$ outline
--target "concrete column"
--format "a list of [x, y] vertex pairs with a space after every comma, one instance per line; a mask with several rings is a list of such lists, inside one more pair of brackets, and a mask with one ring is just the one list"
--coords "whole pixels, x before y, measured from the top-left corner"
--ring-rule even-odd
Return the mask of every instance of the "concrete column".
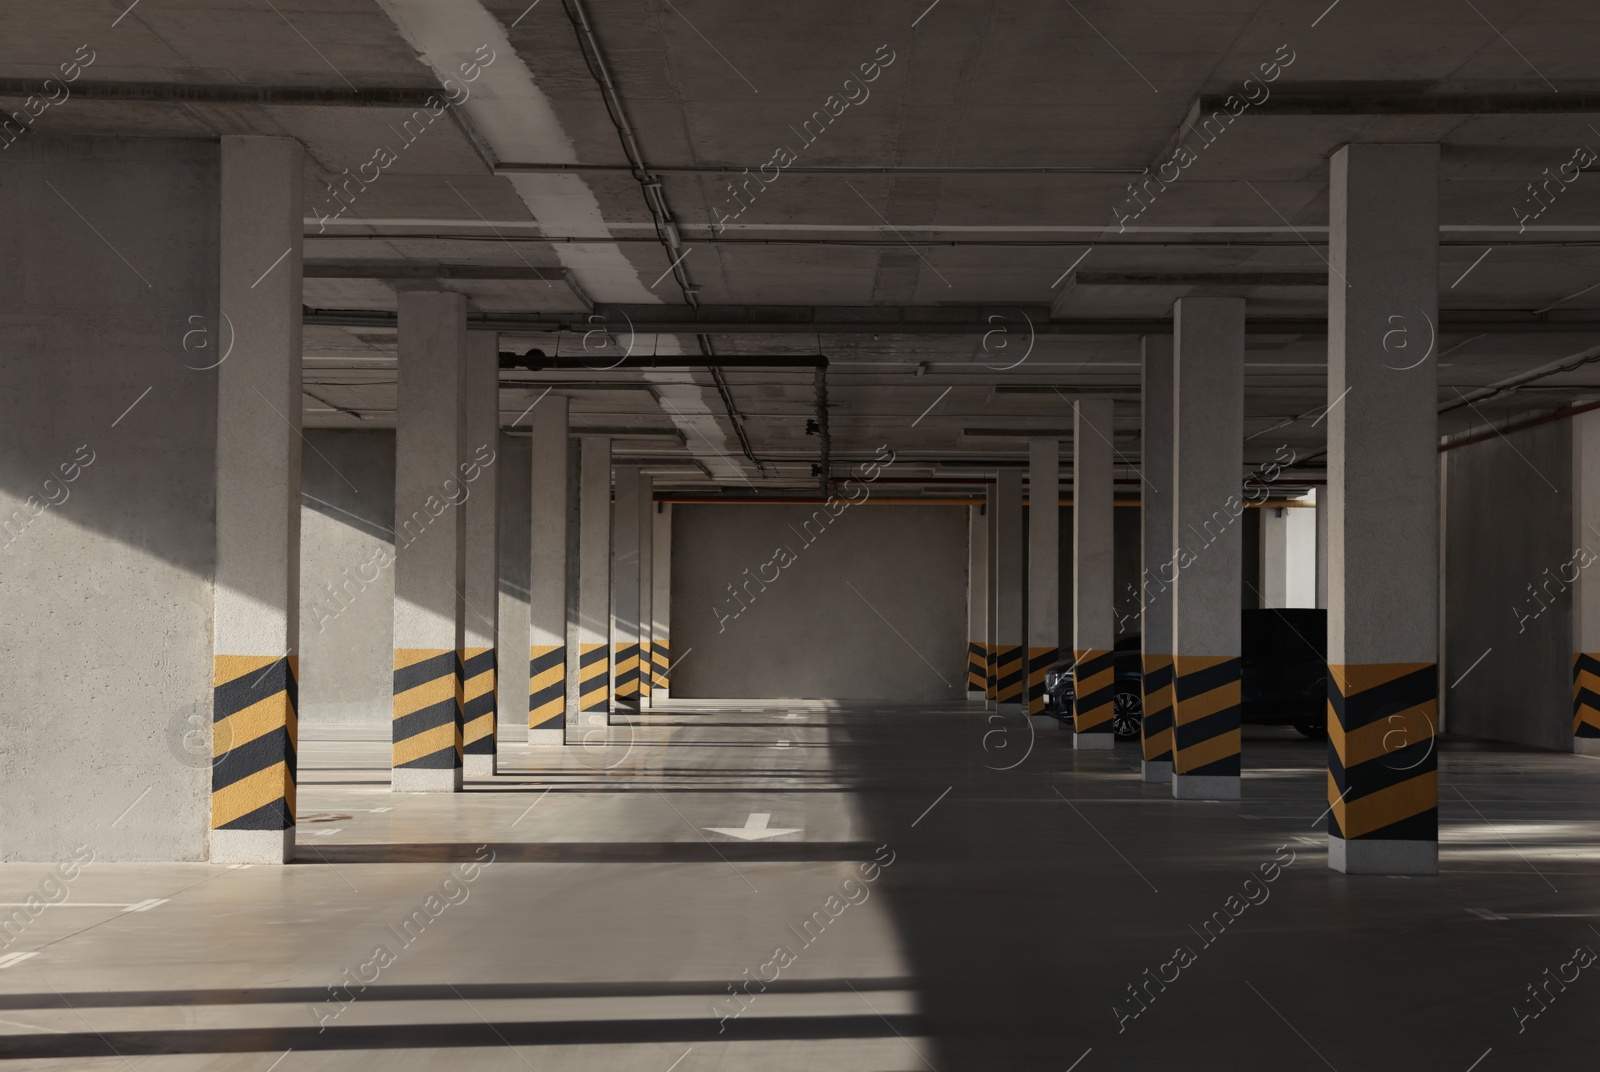
[[1267, 504], [1260, 508], [1260, 534], [1258, 590], [1262, 608], [1309, 608], [1316, 604], [1316, 510], [1294, 506], [1278, 506]]
[[468, 337], [463, 406], [466, 446], [461, 465], [464, 501], [464, 553], [462, 680], [464, 777], [489, 777], [497, 773], [497, 661], [499, 566], [498, 468], [499, 428], [498, 385], [498, 336], [491, 332], [474, 332]]
[[1044, 673], [1060, 658], [1059, 615], [1060, 588], [1059, 491], [1059, 439], [1037, 437], [1029, 440], [1030, 460], [1028, 475], [1030, 507], [1028, 511], [1027, 635], [1025, 704], [1028, 715], [1043, 716], [1045, 707]]
[[498, 638], [496, 650], [497, 735], [520, 741], [526, 737], [530, 693], [529, 652], [531, 620], [529, 610], [531, 527], [531, 441], [526, 435], [512, 435], [503, 429], [499, 435], [498, 457], [495, 464], [499, 522], [499, 545]]
[[1315, 502], [1315, 532], [1316, 550], [1315, 607], [1325, 609], [1328, 604], [1328, 572], [1327, 568], [1328, 548], [1328, 499], [1327, 488], [1311, 489]]
[[1142, 721], [1142, 775], [1145, 782], [1170, 784], [1172, 776], [1173, 676], [1173, 588], [1177, 567], [1173, 554], [1175, 488], [1173, 466], [1174, 379], [1173, 348], [1171, 336], [1144, 336], [1142, 343], [1141, 539], [1142, 669], [1143, 712]]
[[652, 554], [653, 562], [651, 574], [652, 594], [650, 610], [652, 629], [652, 703], [670, 698], [670, 684], [668, 670], [672, 663], [670, 634], [672, 526], [672, 504], [660, 503], [652, 511]]
[[[1573, 678], [1573, 748], [1576, 753], [1600, 756], [1600, 577], [1594, 569], [1578, 569], [1572, 592]], [[1600, 412], [1587, 412], [1572, 418], [1573, 545], [1583, 550], [1595, 545], [1600, 528]]]
[[[283, 657], [287, 639], [233, 653], [215, 646], [218, 528], [219, 372], [243, 359], [220, 305], [228, 264], [247, 290], [267, 269], [298, 265], [292, 237], [249, 265], [219, 252], [220, 232], [251, 222], [224, 219], [219, 140], [61, 135], [42, 130], [9, 143], [0, 192], [0, 567], [0, 693], [7, 703], [0, 735], [0, 861], [63, 861], [88, 851], [101, 861], [205, 861], [212, 824], [213, 767], [229, 742], [213, 735], [215, 654]], [[296, 420], [300, 400], [276, 375], [262, 381], [283, 417], [246, 389], [266, 421]], [[287, 179], [255, 205], [259, 227], [282, 226], [286, 203], [296, 205]], [[274, 522], [292, 490], [262, 484], [249, 492], [274, 499]], [[275, 609], [286, 598], [274, 582], [272, 589], [239, 593]], [[47, 912], [39, 928], [68, 926], [74, 909]], [[288, 295], [283, 278], [268, 274], [257, 293]], [[257, 338], [246, 349], [273, 352], [281, 344]], [[269, 465], [276, 479], [288, 465], [280, 454]], [[25, 886], [12, 869], [11, 892]]]
[[639, 701], [641, 709], [649, 705], [652, 694], [652, 613], [653, 591], [653, 478], [641, 473], [639, 480], [639, 505], [638, 520], [639, 546], [638, 622], [639, 650], [638, 663]]
[[1020, 714], [1026, 711], [1025, 623], [1023, 619], [1023, 578], [1022, 473], [1014, 469], [998, 473], [996, 489], [998, 501], [996, 567], [997, 571], [996, 684], [996, 699], [1002, 712]]
[[221, 147], [220, 301], [232, 328], [228, 358], [217, 368], [216, 563], [213, 628], [214, 646], [213, 744], [210, 859], [219, 863], [285, 863], [294, 856], [299, 622], [301, 411], [302, 147], [289, 138], [223, 137]]
[[1173, 796], [1182, 799], [1238, 799], [1240, 795], [1240, 628], [1242, 480], [1244, 300], [1236, 298], [1184, 298], [1174, 305], [1173, 557], [1178, 567], [1173, 589], [1173, 646], [1175, 675]]
[[1074, 731], [1075, 748], [1111, 748], [1114, 743], [1112, 728], [1114, 681], [1113, 647], [1115, 641], [1113, 447], [1112, 402], [1110, 398], [1079, 399], [1074, 404], [1073, 525]]
[[967, 699], [980, 701], [987, 694], [987, 664], [988, 572], [988, 523], [987, 512], [979, 506], [971, 506], [969, 510], [968, 599], [968, 654]]
[[999, 607], [998, 555], [999, 547], [998, 529], [999, 509], [998, 481], [987, 484], [985, 493], [986, 541], [986, 591], [985, 596], [986, 640], [985, 651], [986, 673], [986, 706], [998, 703], [997, 682], [997, 671]]
[[465, 585], [465, 503], [468, 489], [457, 466], [465, 467], [472, 448], [467, 441], [463, 407], [466, 367], [465, 298], [457, 292], [417, 290], [399, 293], [395, 504], [396, 514], [392, 788], [399, 792], [451, 792], [463, 787], [463, 735], [461, 657], [465, 640], [462, 595]]
[[1438, 287], [1438, 146], [1422, 144], [1352, 144], [1331, 158], [1330, 224], [1328, 481], [1329, 493], [1329, 866], [1348, 873], [1432, 874], [1437, 871], [1436, 676], [1438, 621], [1437, 295]]
[[568, 713], [568, 742], [599, 748], [610, 738], [608, 730], [611, 699], [611, 667], [610, 650], [612, 539], [612, 484], [610, 439], [602, 437], [584, 437], [580, 440], [577, 650], [577, 710]]
[[529, 743], [533, 745], [561, 745], [565, 739], [568, 665], [567, 654], [568, 601], [569, 441], [569, 398], [551, 394], [532, 413], [531, 524], [529, 670]]
[[612, 593], [613, 693], [616, 699], [637, 702], [640, 697], [640, 587], [641, 577], [640, 502], [641, 472], [637, 466], [616, 466], [615, 471], [615, 496], [612, 547]]

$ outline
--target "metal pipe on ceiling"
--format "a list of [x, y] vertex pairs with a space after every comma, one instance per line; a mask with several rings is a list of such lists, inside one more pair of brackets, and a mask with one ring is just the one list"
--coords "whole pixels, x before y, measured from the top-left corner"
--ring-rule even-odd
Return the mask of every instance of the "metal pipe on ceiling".
[[1600, 345], [1585, 349], [1561, 359], [1486, 386], [1469, 394], [1462, 395], [1457, 399], [1440, 405], [1437, 410], [1441, 414], [1514, 392], [1520, 388], [1541, 379], [1571, 371], [1600, 360]]
[[[672, 273], [689, 308], [698, 308], [698, 287], [692, 280], [685, 262], [688, 251], [682, 245], [681, 234], [667, 202], [660, 177], [648, 167], [586, 10], [584, 0], [563, 0], [563, 5], [574, 28], [585, 62], [598, 85], [610, 117], [652, 217], [658, 237], [669, 259], [668, 271]], [[717, 366], [709, 364], [710, 373], [742, 450], [759, 474], [766, 474], [765, 466], [755, 453], [730, 390]], [[706, 333], [697, 333], [697, 343], [704, 357], [715, 357], [713, 342]]]
[[[796, 164], [782, 168], [784, 174], [921, 176], [926, 175], [953, 176], [1089, 174], [1098, 175], [1145, 174], [1149, 168], [1137, 166], [1114, 167], [1098, 166], [1022, 165], [1015, 166], [899, 165], [804, 165]], [[494, 174], [551, 173], [615, 173], [633, 171], [631, 165], [589, 163], [495, 162]], [[702, 164], [698, 165], [652, 165], [652, 173], [664, 175], [711, 175], [740, 174], [757, 170], [761, 165]]]
[[[259, 86], [228, 84], [84, 80], [71, 84], [71, 95], [80, 99], [137, 103], [245, 104], [303, 106], [420, 108], [443, 100], [439, 86], [353, 88], [348, 86], [332, 87], [294, 86]], [[42, 80], [22, 78], [0, 78], [0, 97], [23, 97], [45, 93]]]
[[[839, 307], [884, 316], [903, 312], [919, 317], [940, 313], [941, 319], [859, 320], [846, 318], [777, 320], [767, 319], [700, 321], [692, 319], [631, 320], [634, 332], [649, 334], [711, 334], [974, 335], [993, 331], [993, 324], [978, 314], [966, 319], [952, 319], [946, 307]], [[1440, 314], [1439, 331], [1443, 334], [1600, 334], [1600, 319], [1593, 317], [1521, 314], [1508, 315], [1502, 310], [1455, 310]], [[1043, 319], [1031, 323], [1037, 335], [1070, 336], [1123, 336], [1172, 334], [1170, 318], [1081, 318]], [[468, 313], [468, 330], [529, 334], [593, 330], [594, 324], [544, 313]], [[306, 309], [302, 310], [305, 325], [349, 327], [383, 330], [396, 328], [396, 313], [380, 310]], [[1325, 316], [1249, 318], [1245, 321], [1247, 335], [1324, 337], [1328, 329]], [[656, 368], [711, 366], [709, 357], [659, 355], [650, 359]], [[732, 306], [713, 310], [768, 318], [785, 309], [814, 312], [814, 307]], [[983, 305], [984, 310], [1004, 312], [1035, 306], [1035, 302]], [[630, 309], [674, 317], [673, 307], [626, 306]]]
[[[826, 356], [818, 354], [780, 355], [718, 355], [709, 358], [684, 355], [631, 356], [596, 366], [582, 358], [519, 355], [501, 350], [499, 355], [501, 369], [523, 369], [536, 372], [549, 370], [603, 372], [621, 369], [671, 369], [715, 366], [722, 368], [826, 368], [830, 362]], [[530, 381], [530, 385], [542, 385], [543, 381]]]
[[[950, 247], [996, 247], [1081, 248], [1086, 244], [1099, 247], [1211, 248], [1327, 247], [1327, 240], [1305, 239], [1204, 239], [1173, 241], [1099, 236], [1087, 242], [1081, 238], [1041, 239], [1017, 239], [817, 238], [741, 238], [712, 235], [700, 239], [710, 244], [729, 245], [900, 248], [906, 246], [933, 248]], [[391, 240], [563, 244], [659, 243], [658, 237], [637, 235], [576, 236], [410, 233], [346, 234], [311, 232], [304, 236], [305, 241], [387, 241]], [[1600, 240], [1494, 239], [1480, 240], [1441, 240], [1438, 246], [1482, 248], [1486, 246], [1542, 248], [1588, 248], [1600, 245]], [[712, 225], [694, 224], [690, 227], [707, 228]]]

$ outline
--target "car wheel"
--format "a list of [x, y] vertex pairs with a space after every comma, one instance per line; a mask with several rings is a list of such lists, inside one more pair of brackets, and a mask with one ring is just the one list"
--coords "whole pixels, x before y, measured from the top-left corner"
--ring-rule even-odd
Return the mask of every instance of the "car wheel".
[[1113, 699], [1112, 732], [1117, 740], [1126, 741], [1140, 739], [1142, 723], [1142, 696], [1136, 690], [1119, 688], [1114, 694]]
[[1327, 729], [1325, 724], [1297, 723], [1294, 728], [1304, 737], [1314, 740], [1321, 740], [1327, 738]]

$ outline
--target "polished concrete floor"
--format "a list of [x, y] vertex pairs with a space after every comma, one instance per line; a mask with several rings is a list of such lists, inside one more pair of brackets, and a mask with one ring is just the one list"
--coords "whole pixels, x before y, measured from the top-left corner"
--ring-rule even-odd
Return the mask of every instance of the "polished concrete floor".
[[1232, 803], [1179, 802], [1140, 781], [1135, 748], [1075, 754], [1064, 734], [961, 709], [683, 703], [626, 720], [609, 750], [503, 748], [500, 774], [451, 797], [389, 794], [386, 743], [364, 727], [303, 726], [298, 863], [284, 868], [89, 863], [70, 878], [41, 865], [0, 866], [0, 902], [68, 891], [0, 954], [0, 1066], [20, 1069], [299, 1070], [920, 1070], [1555, 1070], [1600, 1068], [1600, 964], [1575, 951], [1600, 949], [1600, 760], [1448, 742], [1441, 752], [1441, 872], [1436, 878], [1346, 878], [1325, 868], [1323, 748], [1288, 731], [1247, 730], [1244, 800]]

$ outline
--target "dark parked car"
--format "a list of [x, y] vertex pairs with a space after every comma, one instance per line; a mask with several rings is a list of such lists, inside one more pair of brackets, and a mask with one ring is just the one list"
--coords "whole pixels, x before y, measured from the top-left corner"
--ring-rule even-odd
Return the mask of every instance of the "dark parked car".
[[[1135, 634], [1115, 642], [1113, 651], [1114, 669], [1112, 730], [1117, 740], [1134, 740], [1139, 738], [1142, 718], [1142, 650], [1141, 637]], [[1070, 722], [1075, 691], [1072, 671], [1075, 661], [1069, 659], [1055, 664], [1046, 671], [1046, 712], [1064, 722]]]
[[[1292, 725], [1305, 736], [1319, 739], [1327, 734], [1326, 610], [1296, 608], [1241, 611], [1241, 714], [1243, 723], [1262, 725]], [[1118, 740], [1131, 740], [1139, 737], [1142, 718], [1142, 637], [1135, 635], [1118, 640], [1114, 648], [1113, 732]], [[1071, 720], [1074, 695], [1073, 659], [1054, 664], [1046, 673], [1046, 712], [1065, 722]]]

